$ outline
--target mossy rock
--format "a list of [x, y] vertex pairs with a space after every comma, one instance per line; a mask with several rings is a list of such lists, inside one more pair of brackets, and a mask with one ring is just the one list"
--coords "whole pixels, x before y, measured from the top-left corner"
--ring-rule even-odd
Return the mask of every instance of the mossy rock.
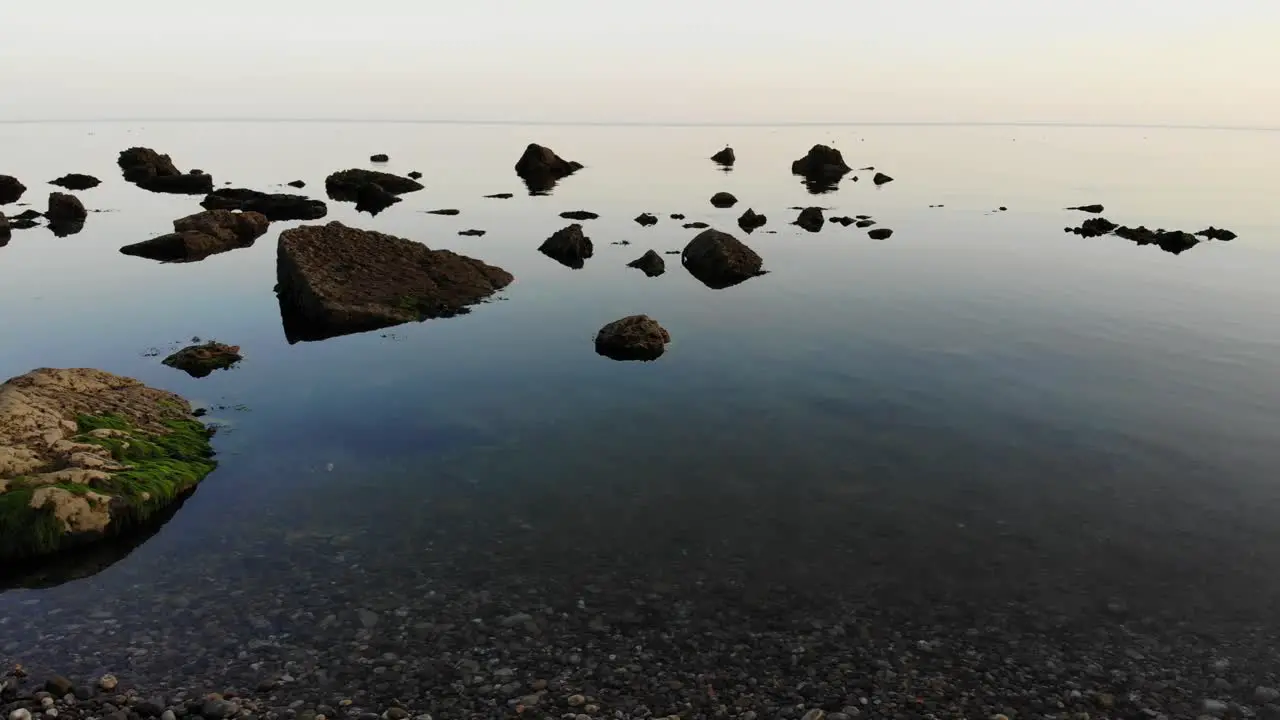
[[96, 370], [64, 370], [42, 369], [0, 384], [0, 564], [45, 556], [125, 533], [144, 524], [195, 488], [216, 466], [210, 441], [213, 432], [195, 419], [188, 403], [174, 394], [150, 388], [137, 381]]

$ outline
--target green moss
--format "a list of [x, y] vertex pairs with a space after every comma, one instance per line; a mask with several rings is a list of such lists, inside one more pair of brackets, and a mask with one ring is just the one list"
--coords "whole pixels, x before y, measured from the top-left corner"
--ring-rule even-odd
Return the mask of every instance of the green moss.
[[29, 506], [35, 490], [29, 489], [19, 489], [0, 493], [0, 526], [5, 529], [0, 535], [0, 558], [17, 558], [50, 553], [57, 549], [63, 538], [61, 525], [49, 510], [33, 511]]

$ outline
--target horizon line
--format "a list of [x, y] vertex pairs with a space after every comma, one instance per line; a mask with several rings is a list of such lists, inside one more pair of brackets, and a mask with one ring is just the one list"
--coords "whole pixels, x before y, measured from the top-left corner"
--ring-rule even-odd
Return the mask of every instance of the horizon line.
[[785, 127], [1023, 127], [1110, 129], [1206, 130], [1269, 132], [1280, 131], [1279, 126], [1226, 125], [1178, 123], [1139, 123], [1060, 121], [775, 121], [769, 122], [589, 121], [553, 120], [438, 119], [388, 118], [296, 117], [231, 117], [227, 118], [165, 117], [147, 118], [106, 117], [102, 118], [58, 118], [0, 119], [1, 125], [36, 124], [120, 123], [146, 122], [151, 123], [332, 123], [517, 126], [703, 128], [733, 127], [752, 128]]

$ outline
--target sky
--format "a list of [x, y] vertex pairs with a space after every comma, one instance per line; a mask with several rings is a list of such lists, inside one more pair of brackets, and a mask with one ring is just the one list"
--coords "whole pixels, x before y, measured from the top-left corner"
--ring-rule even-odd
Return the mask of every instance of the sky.
[[1280, 127], [1280, 0], [473, 0], [224, 0], [210, 5], [158, 0], [13, 0], [0, 3], [0, 120], [245, 118], [680, 123], [877, 122], [1049, 122]]

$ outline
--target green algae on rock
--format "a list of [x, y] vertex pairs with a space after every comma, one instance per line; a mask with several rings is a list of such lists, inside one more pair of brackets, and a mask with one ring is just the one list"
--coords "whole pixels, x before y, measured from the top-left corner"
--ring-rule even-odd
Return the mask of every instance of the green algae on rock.
[[211, 431], [194, 418], [189, 404], [178, 395], [146, 386], [135, 380], [92, 369], [44, 369], [13, 378], [0, 386], [0, 564], [48, 555], [124, 533], [148, 520], [191, 490], [216, 467], [210, 442]]

